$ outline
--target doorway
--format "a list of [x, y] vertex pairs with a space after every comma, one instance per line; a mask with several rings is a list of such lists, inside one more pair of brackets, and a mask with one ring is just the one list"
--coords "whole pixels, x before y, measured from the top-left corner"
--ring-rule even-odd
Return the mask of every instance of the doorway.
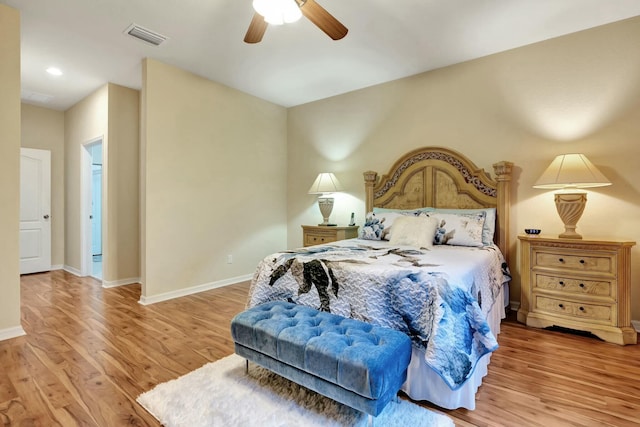
[[103, 280], [103, 220], [103, 142], [101, 137], [82, 145], [82, 180], [81, 190], [82, 194], [81, 207], [82, 251], [82, 276], [89, 275], [98, 279]]
[[91, 152], [92, 162], [91, 167], [92, 171], [91, 192], [91, 213], [90, 217], [91, 227], [91, 244], [92, 266], [91, 275], [102, 280], [102, 143], [97, 143], [91, 146]]

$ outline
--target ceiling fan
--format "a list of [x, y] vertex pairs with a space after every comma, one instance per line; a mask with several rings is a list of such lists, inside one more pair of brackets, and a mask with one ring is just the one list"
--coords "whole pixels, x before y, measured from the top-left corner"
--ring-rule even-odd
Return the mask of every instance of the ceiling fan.
[[[256, 11], [254, 15], [244, 38], [245, 43], [257, 43], [261, 41], [269, 23], [277, 25], [286, 22], [293, 22], [303, 15], [335, 41], [341, 39], [349, 32], [347, 28], [314, 0], [253, 0], [253, 6]], [[277, 11], [275, 16], [270, 14], [270, 7], [278, 3], [285, 9]]]

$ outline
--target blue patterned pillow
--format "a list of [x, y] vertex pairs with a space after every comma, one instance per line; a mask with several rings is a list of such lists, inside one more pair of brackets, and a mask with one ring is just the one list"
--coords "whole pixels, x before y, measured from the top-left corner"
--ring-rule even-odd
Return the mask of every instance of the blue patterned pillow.
[[465, 209], [455, 209], [437, 208], [432, 210], [436, 213], [467, 214], [485, 212], [485, 219], [483, 227], [482, 239], [483, 245], [492, 245], [494, 242], [494, 238], [496, 222], [496, 208], [487, 208]]
[[434, 240], [434, 244], [439, 245], [467, 246], [476, 247], [483, 246], [482, 236], [486, 213], [482, 212], [465, 214], [456, 214], [433, 212], [429, 212], [425, 214], [437, 219], [437, 226]]
[[382, 234], [385, 226], [383, 217], [382, 223], [373, 212], [369, 212], [366, 216], [364, 224], [362, 228], [360, 238], [368, 240], [382, 240]]

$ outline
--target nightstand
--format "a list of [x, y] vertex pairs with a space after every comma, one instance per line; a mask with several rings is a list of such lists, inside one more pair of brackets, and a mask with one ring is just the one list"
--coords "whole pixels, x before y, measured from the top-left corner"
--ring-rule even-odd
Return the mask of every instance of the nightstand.
[[311, 226], [303, 225], [303, 244], [305, 247], [320, 244], [333, 242], [346, 239], [358, 237], [358, 226]]
[[612, 240], [576, 240], [551, 237], [520, 235], [521, 306], [518, 312], [518, 321], [533, 327], [543, 327], [556, 326], [589, 332], [606, 341], [623, 345], [637, 343], [637, 333], [631, 325], [630, 302], [630, 251], [635, 242]]

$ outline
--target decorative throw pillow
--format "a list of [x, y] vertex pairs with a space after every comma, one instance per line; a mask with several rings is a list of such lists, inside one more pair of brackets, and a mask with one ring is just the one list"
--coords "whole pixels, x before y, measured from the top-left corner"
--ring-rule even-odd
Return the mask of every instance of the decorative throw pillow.
[[483, 245], [492, 245], [494, 242], [494, 238], [496, 222], [496, 208], [461, 209], [452, 209], [432, 208], [432, 211], [436, 213], [469, 214], [485, 212], [485, 219], [483, 227], [482, 238]]
[[393, 226], [393, 233], [390, 239], [391, 245], [402, 245], [428, 249], [432, 248], [437, 225], [437, 221], [434, 217], [420, 216], [405, 216], [396, 219]]
[[481, 212], [469, 214], [452, 214], [431, 212], [425, 214], [437, 220], [437, 227], [433, 244], [440, 245], [469, 246], [483, 246], [482, 235], [483, 225], [485, 221], [486, 212]]
[[382, 240], [382, 234], [385, 226], [384, 221], [380, 222], [382, 221], [372, 212], [368, 212], [365, 218], [365, 222], [361, 230], [360, 237], [361, 239], [372, 240]]

